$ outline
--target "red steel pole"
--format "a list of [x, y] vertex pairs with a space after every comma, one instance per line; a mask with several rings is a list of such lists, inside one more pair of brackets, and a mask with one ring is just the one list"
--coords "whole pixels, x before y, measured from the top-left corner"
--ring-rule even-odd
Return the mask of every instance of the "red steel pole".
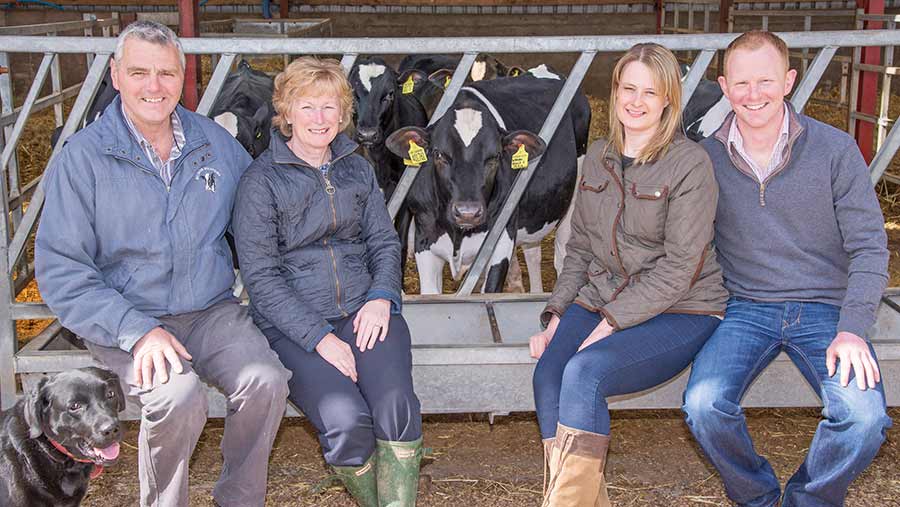
[[[186, 55], [185, 80], [183, 94], [183, 104], [187, 109], [195, 111], [199, 103], [198, 86], [199, 68], [197, 55]], [[199, 11], [198, 0], [178, 0], [179, 20], [179, 32], [180, 37], [197, 37], [199, 34]]]
[[[857, 98], [858, 112], [871, 115], [876, 115], [877, 89], [880, 75], [876, 72], [866, 71], [861, 71]], [[856, 120], [856, 126], [855, 135], [858, 146], [867, 163], [871, 161], [874, 155], [874, 131], [875, 125], [867, 121]], [[866, 64], [879, 65], [881, 61], [881, 47], [866, 47], [861, 49], [861, 63]], [[858, 7], [864, 9], [866, 14], [884, 14], [884, 0], [857, 0]], [[882, 29], [882, 21], [867, 21], [863, 27], [867, 29]]]

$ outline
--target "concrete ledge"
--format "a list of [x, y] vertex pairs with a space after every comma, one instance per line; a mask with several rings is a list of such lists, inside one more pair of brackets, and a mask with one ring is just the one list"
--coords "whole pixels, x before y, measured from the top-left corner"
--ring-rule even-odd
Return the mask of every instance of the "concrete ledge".
[[[408, 298], [404, 311], [413, 335], [413, 373], [416, 390], [425, 413], [451, 413], [484, 412], [503, 414], [512, 411], [534, 411], [531, 379], [535, 361], [529, 357], [527, 339], [538, 330], [537, 317], [546, 296], [480, 296], [464, 301], [452, 300], [442, 296]], [[821, 405], [820, 400], [785, 354], [780, 354], [751, 386], [743, 401], [745, 407], [812, 407]], [[883, 302], [872, 337], [879, 360], [889, 406], [900, 406], [900, 314]], [[17, 368], [26, 387], [43, 373], [96, 364], [85, 350], [45, 350], [52, 347], [49, 339], [44, 339], [40, 350], [27, 346], [17, 356]], [[680, 407], [688, 374], [686, 370], [668, 382], [652, 389], [610, 400], [611, 409], [655, 409]], [[210, 417], [222, 417], [225, 413], [225, 399], [217, 390], [209, 389]], [[140, 413], [130, 405], [123, 418], [134, 420]], [[300, 415], [293, 407], [289, 407], [287, 416]], [[900, 304], [900, 296], [890, 296], [892, 301]]]

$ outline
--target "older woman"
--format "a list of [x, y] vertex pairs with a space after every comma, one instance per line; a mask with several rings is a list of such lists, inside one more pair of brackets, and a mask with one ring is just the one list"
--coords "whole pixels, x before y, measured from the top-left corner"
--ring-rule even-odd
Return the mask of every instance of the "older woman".
[[338, 62], [305, 57], [296, 60], [275, 78], [273, 131], [269, 148], [254, 161], [241, 179], [234, 210], [233, 225], [243, 278], [250, 296], [252, 316], [285, 366], [293, 372], [289, 399], [303, 411], [317, 429], [324, 456], [361, 506], [414, 506], [421, 455], [421, 408], [412, 386], [410, 334], [401, 313], [400, 245], [370, 164], [354, 152], [358, 146], [342, 133], [352, 114], [352, 91]]
[[640, 44], [631, 48], [618, 62], [613, 71], [610, 105], [609, 138], [591, 145], [584, 163], [584, 174], [579, 186], [564, 266], [541, 318], [546, 330], [529, 338], [532, 357], [539, 358], [532, 382], [549, 477], [544, 506], [582, 506], [609, 505], [603, 474], [611, 426], [606, 398], [647, 389], [668, 380], [686, 367], [719, 323], [727, 297], [712, 243], [717, 189], [710, 160], [702, 148], [681, 135], [681, 91], [679, 67], [671, 52], [657, 44]]

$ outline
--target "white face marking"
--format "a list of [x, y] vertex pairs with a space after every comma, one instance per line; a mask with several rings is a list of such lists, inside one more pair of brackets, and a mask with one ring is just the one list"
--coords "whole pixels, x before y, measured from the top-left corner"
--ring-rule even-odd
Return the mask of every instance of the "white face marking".
[[714, 106], [707, 111], [700, 123], [699, 132], [703, 137], [707, 137], [720, 127], [725, 117], [733, 109], [727, 98], [724, 95]]
[[237, 118], [235, 114], [230, 112], [225, 112], [215, 117], [214, 121], [228, 131], [232, 136], [236, 138], [238, 133], [238, 122]]
[[482, 113], [473, 109], [468, 108], [455, 110], [456, 118], [454, 126], [458, 134], [466, 147], [469, 147], [471, 143], [482, 127]]
[[538, 66], [530, 69], [529, 68], [528, 72], [538, 78], [560, 80], [560, 77], [556, 74], [550, 71], [544, 63]]
[[479, 81], [484, 79], [486, 74], [487, 67], [487, 63], [484, 61], [476, 61], [473, 65], [471, 70], [470, 75], [473, 81]]
[[367, 92], [371, 92], [371, 81], [372, 79], [382, 75], [387, 70], [385, 66], [378, 64], [371, 63], [369, 64], [364, 64], [359, 66], [359, 77], [362, 84]]

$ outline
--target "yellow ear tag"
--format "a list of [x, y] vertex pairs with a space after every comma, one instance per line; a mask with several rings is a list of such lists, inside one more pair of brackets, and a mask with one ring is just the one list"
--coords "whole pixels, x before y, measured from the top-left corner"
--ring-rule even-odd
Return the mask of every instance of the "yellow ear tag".
[[524, 145], [520, 144], [518, 149], [513, 155], [511, 161], [511, 168], [515, 170], [524, 169], [528, 168], [529, 155], [525, 149]]
[[518, 69], [514, 69], [511, 74], [512, 77], [518, 77], [519, 75], [519, 71]]
[[414, 140], [409, 140], [409, 145], [410, 147], [408, 152], [409, 156], [409, 159], [404, 159], [404, 164], [414, 166], [419, 166], [423, 163], [427, 161], [427, 156], [425, 150], [421, 147], [416, 144]]
[[414, 92], [415, 83], [411, 75], [410, 75], [407, 80], [403, 83], [402, 88], [402, 94], [410, 94]]
[[445, 77], [444, 86], [445, 89], [448, 88], [451, 82], [451, 76], [449, 75]]

